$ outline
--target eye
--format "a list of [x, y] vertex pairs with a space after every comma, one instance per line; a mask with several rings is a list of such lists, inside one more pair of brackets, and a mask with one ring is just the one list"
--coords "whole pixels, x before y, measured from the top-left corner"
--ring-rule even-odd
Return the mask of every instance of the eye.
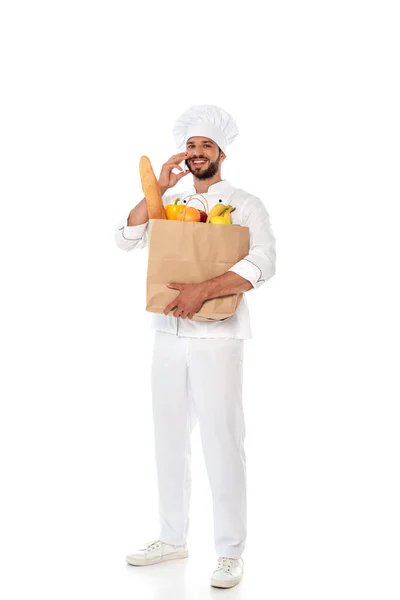
[[219, 199], [219, 202], [222, 203], [222, 199]]

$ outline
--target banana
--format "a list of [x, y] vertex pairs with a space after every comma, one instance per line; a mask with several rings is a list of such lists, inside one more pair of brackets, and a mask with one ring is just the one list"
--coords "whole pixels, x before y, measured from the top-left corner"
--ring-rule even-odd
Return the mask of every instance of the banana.
[[230, 205], [227, 205], [221, 215], [211, 217], [210, 222], [212, 224], [232, 224], [231, 213], [236, 209]]
[[222, 213], [226, 211], [229, 205], [225, 205], [221, 203], [217, 203], [211, 210], [209, 214], [206, 222], [209, 223], [211, 218], [222, 215]]
[[235, 207], [232, 207], [230, 204], [221, 216], [227, 221], [227, 224], [232, 224], [232, 221], [231, 214], [235, 209]]

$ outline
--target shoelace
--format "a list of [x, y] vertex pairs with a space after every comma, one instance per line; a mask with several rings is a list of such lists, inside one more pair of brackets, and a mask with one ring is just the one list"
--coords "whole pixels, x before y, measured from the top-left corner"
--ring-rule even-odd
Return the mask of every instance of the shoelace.
[[221, 558], [218, 558], [217, 570], [219, 569], [223, 569], [228, 572], [230, 573], [232, 568], [237, 564], [238, 559], [234, 559], [223, 557], [219, 557]]
[[160, 540], [156, 540], [156, 541], [146, 543], [145, 545], [145, 549], [148, 550], [153, 550], [160, 546], [161, 545], [161, 541]]

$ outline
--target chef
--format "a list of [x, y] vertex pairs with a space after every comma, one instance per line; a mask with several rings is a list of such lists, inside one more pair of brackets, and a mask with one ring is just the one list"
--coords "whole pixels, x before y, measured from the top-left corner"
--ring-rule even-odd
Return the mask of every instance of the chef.
[[[203, 451], [212, 495], [214, 523], [214, 542], [218, 559], [211, 578], [211, 586], [223, 588], [232, 587], [240, 582], [243, 572], [243, 554], [246, 538], [246, 462], [244, 446], [245, 428], [242, 399], [243, 360], [244, 340], [252, 338], [246, 294], [261, 286], [275, 274], [276, 246], [268, 212], [260, 198], [234, 186], [222, 178], [221, 171], [228, 147], [239, 133], [234, 118], [221, 108], [213, 105], [197, 105], [191, 107], [175, 121], [173, 133], [178, 151], [162, 166], [159, 182], [164, 205], [172, 204], [179, 195], [183, 203], [192, 197], [191, 205], [203, 209], [200, 199], [206, 198], [210, 210], [217, 203], [230, 204], [236, 208], [231, 214], [232, 223], [250, 227], [250, 253], [223, 274], [198, 284], [187, 284], [181, 281], [169, 282], [169, 287], [178, 290], [177, 298], [165, 307], [164, 314], [151, 313], [154, 333], [151, 379], [155, 450], [158, 481], [160, 536], [126, 557], [131, 565], [148, 565], [187, 557], [188, 516], [191, 486], [190, 457], [190, 439], [194, 426], [199, 423]], [[127, 251], [146, 247], [148, 243], [148, 217], [146, 200], [142, 199], [117, 226], [115, 237], [118, 247]], [[193, 316], [206, 300], [240, 292], [245, 294], [234, 316], [222, 321], [193, 322]], [[179, 180], [192, 174], [194, 183], [183, 192], [169, 192]]]

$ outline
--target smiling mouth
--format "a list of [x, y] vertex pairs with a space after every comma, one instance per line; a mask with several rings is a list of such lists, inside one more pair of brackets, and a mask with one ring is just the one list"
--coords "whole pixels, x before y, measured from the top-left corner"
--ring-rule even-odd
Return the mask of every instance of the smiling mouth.
[[191, 161], [194, 166], [200, 167], [206, 164], [207, 160], [199, 159], [201, 160], [196, 159]]

